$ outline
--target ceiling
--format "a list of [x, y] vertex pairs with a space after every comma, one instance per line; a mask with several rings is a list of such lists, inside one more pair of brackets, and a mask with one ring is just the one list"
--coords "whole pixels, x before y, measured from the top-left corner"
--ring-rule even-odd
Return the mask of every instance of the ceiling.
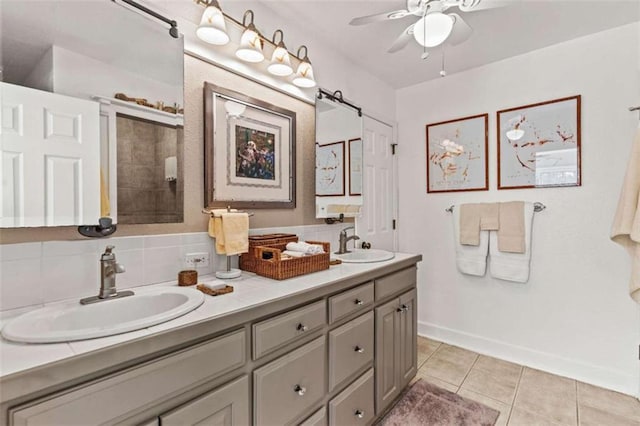
[[[640, 0], [511, 0], [508, 7], [464, 13], [453, 7], [448, 12], [458, 12], [474, 31], [469, 40], [457, 46], [445, 48], [445, 69], [450, 74], [480, 66], [568, 40], [640, 20]], [[281, 17], [305, 29], [310, 38], [321, 40], [394, 88], [401, 88], [439, 77], [442, 61], [442, 48], [434, 48], [426, 60], [421, 59], [422, 49], [413, 39], [405, 49], [393, 54], [386, 53], [388, 49], [403, 30], [418, 19], [413, 16], [361, 26], [349, 26], [349, 21], [354, 17], [407, 8], [404, 0], [267, 0], [263, 3]], [[606, 52], [585, 52], [585, 54], [597, 54], [606, 57]], [[310, 56], [313, 61], [313, 52], [309, 51]], [[320, 67], [316, 73], [322, 72]]]

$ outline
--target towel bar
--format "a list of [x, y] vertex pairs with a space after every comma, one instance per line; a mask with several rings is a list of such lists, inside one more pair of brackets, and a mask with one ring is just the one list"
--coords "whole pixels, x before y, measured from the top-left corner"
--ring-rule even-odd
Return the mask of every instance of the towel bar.
[[[540, 212], [546, 209], [546, 207], [543, 203], [539, 202], [535, 202], [534, 205], [534, 212]], [[452, 205], [448, 208], [444, 210], [447, 212], [452, 213], [454, 209], [454, 205]]]

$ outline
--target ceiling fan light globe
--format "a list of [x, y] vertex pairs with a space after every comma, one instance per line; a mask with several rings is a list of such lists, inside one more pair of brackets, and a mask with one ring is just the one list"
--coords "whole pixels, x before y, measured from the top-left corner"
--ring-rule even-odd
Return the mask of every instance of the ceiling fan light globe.
[[439, 12], [434, 12], [428, 14], [416, 22], [413, 29], [413, 35], [415, 39], [421, 46], [430, 47], [434, 47], [440, 45], [448, 38], [452, 31], [455, 20], [453, 17]]

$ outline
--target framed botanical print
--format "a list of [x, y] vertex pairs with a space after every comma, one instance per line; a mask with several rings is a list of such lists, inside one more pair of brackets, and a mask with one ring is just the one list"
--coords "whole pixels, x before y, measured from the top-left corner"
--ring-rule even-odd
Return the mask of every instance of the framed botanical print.
[[488, 139], [488, 114], [482, 114], [473, 116], [440, 122], [426, 125], [427, 177], [427, 193], [488, 190], [488, 163], [487, 159]]
[[345, 141], [340, 141], [321, 145], [316, 142], [316, 196], [345, 196]]
[[498, 189], [511, 189], [547, 187], [581, 186], [581, 96], [579, 95], [497, 111], [498, 147]]

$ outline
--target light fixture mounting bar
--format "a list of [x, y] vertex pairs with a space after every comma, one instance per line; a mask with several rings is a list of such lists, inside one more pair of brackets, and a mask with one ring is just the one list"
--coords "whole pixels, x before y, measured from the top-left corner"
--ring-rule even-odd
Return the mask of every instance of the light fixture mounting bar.
[[338, 90], [332, 93], [320, 88], [317, 95], [318, 99], [321, 99], [326, 96], [330, 100], [344, 104], [358, 111], [358, 117], [362, 117], [362, 108], [355, 105], [349, 102], [344, 100], [341, 90]]
[[[133, 0], [119, 0], [151, 16], [156, 19], [166, 23], [166, 24], [170, 25], [169, 34], [174, 38], [179, 38], [179, 34], [177, 26], [177, 22], [166, 17], [162, 15]], [[117, 0], [111, 0], [115, 3]]]

